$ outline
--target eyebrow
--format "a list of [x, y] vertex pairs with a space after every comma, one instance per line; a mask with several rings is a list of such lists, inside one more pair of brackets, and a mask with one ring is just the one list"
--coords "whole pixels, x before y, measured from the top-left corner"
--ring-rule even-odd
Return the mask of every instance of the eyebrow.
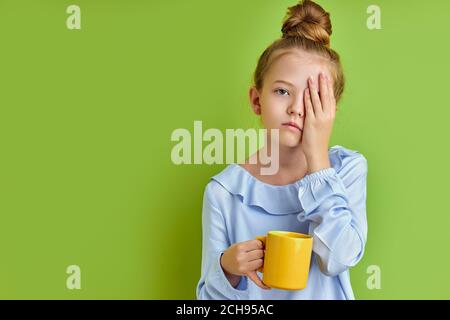
[[283, 80], [277, 80], [273, 82], [275, 83], [279, 82], [284, 83], [292, 87], [295, 87], [295, 85], [287, 81]]

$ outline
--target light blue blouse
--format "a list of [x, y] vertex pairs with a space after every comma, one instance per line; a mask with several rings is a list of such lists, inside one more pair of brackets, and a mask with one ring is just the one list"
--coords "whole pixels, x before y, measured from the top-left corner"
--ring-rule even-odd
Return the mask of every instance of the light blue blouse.
[[[212, 178], [206, 186], [203, 197], [202, 222], [202, 253], [201, 276], [196, 289], [197, 299], [228, 299], [237, 300], [282, 299], [291, 300], [314, 299], [355, 299], [350, 282], [349, 268], [355, 266], [362, 258], [367, 237], [366, 198], [367, 160], [359, 152], [336, 145], [329, 149], [329, 156], [331, 167], [314, 172], [291, 184], [280, 186], [270, 185], [259, 180], [238, 164], [231, 164]], [[241, 276], [240, 282], [236, 288], [231, 286], [220, 265], [220, 256], [232, 244], [253, 239], [259, 235], [264, 235], [271, 230], [282, 230], [307, 233], [313, 236], [313, 249], [307, 286], [304, 290], [261, 289], [245, 276]], [[262, 274], [257, 272], [261, 279]]]

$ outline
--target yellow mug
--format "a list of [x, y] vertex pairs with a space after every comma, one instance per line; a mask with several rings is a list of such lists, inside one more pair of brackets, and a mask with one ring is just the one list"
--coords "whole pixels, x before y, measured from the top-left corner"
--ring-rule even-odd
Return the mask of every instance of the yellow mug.
[[306, 288], [310, 266], [313, 240], [312, 236], [294, 232], [284, 231], [269, 231], [267, 236], [258, 236], [255, 238], [263, 242], [265, 248], [264, 262], [262, 267], [257, 270], [263, 274], [263, 281], [267, 286], [279, 289], [290, 290], [298, 290]]

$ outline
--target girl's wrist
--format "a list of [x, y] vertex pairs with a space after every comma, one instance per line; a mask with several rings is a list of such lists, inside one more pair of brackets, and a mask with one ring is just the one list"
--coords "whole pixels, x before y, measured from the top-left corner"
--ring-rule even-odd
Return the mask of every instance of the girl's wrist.
[[236, 288], [240, 282], [241, 276], [235, 275], [228, 272], [222, 267], [222, 268], [227, 279], [230, 283], [232, 286], [232, 287]]
[[307, 159], [308, 169], [307, 174], [311, 174], [318, 171], [331, 167], [331, 164], [328, 155], [328, 151], [326, 154], [322, 154], [314, 156], [307, 157]]
[[220, 261], [220, 265], [223, 271], [225, 276], [230, 283], [234, 288], [239, 284], [241, 276], [230, 273], [223, 267], [222, 262], [222, 257], [221, 255]]
[[225, 275], [227, 279], [230, 283], [232, 287], [236, 288], [240, 282], [241, 276], [237, 276], [233, 274], [225, 273]]

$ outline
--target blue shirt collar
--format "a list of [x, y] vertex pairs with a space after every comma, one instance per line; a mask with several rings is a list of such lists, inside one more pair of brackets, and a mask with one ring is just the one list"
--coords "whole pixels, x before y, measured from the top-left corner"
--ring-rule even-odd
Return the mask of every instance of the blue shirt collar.
[[[258, 179], [245, 169], [238, 164], [233, 163], [229, 165], [223, 170], [212, 178], [224, 187], [230, 193], [239, 197], [242, 202], [246, 205], [259, 207], [265, 210], [268, 214], [281, 215], [299, 213], [303, 211], [298, 197], [298, 193], [301, 179], [291, 184], [279, 186], [268, 184]], [[338, 145], [329, 148], [329, 156], [332, 167], [338, 172], [342, 164], [342, 159], [352, 152]]]

